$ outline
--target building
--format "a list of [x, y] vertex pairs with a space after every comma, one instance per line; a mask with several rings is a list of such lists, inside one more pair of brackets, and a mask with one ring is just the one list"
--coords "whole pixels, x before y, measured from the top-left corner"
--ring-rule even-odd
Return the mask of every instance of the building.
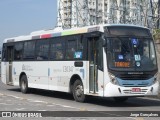
[[65, 28], [79, 27], [83, 26], [99, 24], [115, 23], [117, 24], [121, 23], [130, 24], [143, 25], [141, 26], [153, 27], [152, 23], [153, 17], [152, 19], [153, 13], [151, 12], [153, 12], [151, 8], [152, 0], [58, 0], [58, 17], [57, 22], [58, 20], [57, 26]]
[[[86, 0], [58, 0], [58, 20], [57, 18], [58, 24], [56, 24], [60, 27], [69, 28], [80, 26], [85, 26], [90, 24], [84, 24], [89, 22], [84, 20], [88, 19], [84, 17], [88, 14], [87, 11], [88, 11], [87, 9], [88, 7], [86, 6], [85, 8], [85, 2], [87, 6]], [[88, 15], [87, 17], [89, 17]]]

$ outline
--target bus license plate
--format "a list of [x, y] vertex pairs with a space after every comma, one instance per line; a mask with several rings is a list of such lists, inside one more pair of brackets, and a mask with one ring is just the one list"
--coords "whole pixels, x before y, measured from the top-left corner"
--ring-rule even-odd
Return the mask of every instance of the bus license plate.
[[141, 89], [139, 88], [132, 88], [132, 92], [141, 92]]

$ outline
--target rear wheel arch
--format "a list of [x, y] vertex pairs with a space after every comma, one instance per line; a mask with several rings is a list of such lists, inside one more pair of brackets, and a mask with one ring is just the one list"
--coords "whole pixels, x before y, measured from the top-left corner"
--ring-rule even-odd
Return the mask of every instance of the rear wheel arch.
[[75, 101], [80, 102], [84, 102], [86, 97], [85, 98], [84, 91], [84, 86], [82, 80], [79, 75], [74, 75], [71, 77], [70, 84], [70, 92], [72, 93], [75, 100]]
[[75, 101], [80, 102], [84, 102], [86, 97], [84, 93], [84, 88], [83, 84], [81, 80], [78, 79], [74, 82], [73, 87], [72, 93], [75, 100]]
[[[72, 76], [70, 80], [69, 88], [70, 88], [69, 92], [72, 93], [73, 86], [75, 81], [78, 80], [80, 80], [82, 82], [82, 81], [79, 75], [76, 74]], [[84, 83], [82, 83], [82, 84], [83, 84]]]

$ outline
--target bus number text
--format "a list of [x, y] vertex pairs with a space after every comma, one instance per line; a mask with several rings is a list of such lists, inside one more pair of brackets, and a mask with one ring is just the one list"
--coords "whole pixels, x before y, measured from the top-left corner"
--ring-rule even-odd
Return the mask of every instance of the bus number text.
[[73, 72], [73, 66], [64, 66], [63, 68], [63, 72]]

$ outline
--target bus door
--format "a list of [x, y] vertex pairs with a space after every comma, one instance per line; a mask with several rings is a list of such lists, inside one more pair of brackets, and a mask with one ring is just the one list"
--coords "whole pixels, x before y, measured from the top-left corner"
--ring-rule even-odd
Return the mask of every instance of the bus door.
[[11, 46], [7, 46], [7, 63], [6, 68], [7, 66], [6, 71], [6, 84], [11, 85], [13, 84], [12, 75], [12, 67], [13, 57], [14, 49], [13, 48], [15, 47]]
[[101, 42], [99, 38], [100, 37], [92, 37], [94, 38], [89, 38], [88, 43], [88, 57], [90, 66], [89, 71], [89, 92], [95, 94], [99, 92], [99, 89], [102, 84], [103, 86], [103, 71], [102, 73], [103, 69], [102, 71], [103, 67], [103, 54], [102, 56], [103, 52], [101, 51], [103, 51], [101, 46]]

